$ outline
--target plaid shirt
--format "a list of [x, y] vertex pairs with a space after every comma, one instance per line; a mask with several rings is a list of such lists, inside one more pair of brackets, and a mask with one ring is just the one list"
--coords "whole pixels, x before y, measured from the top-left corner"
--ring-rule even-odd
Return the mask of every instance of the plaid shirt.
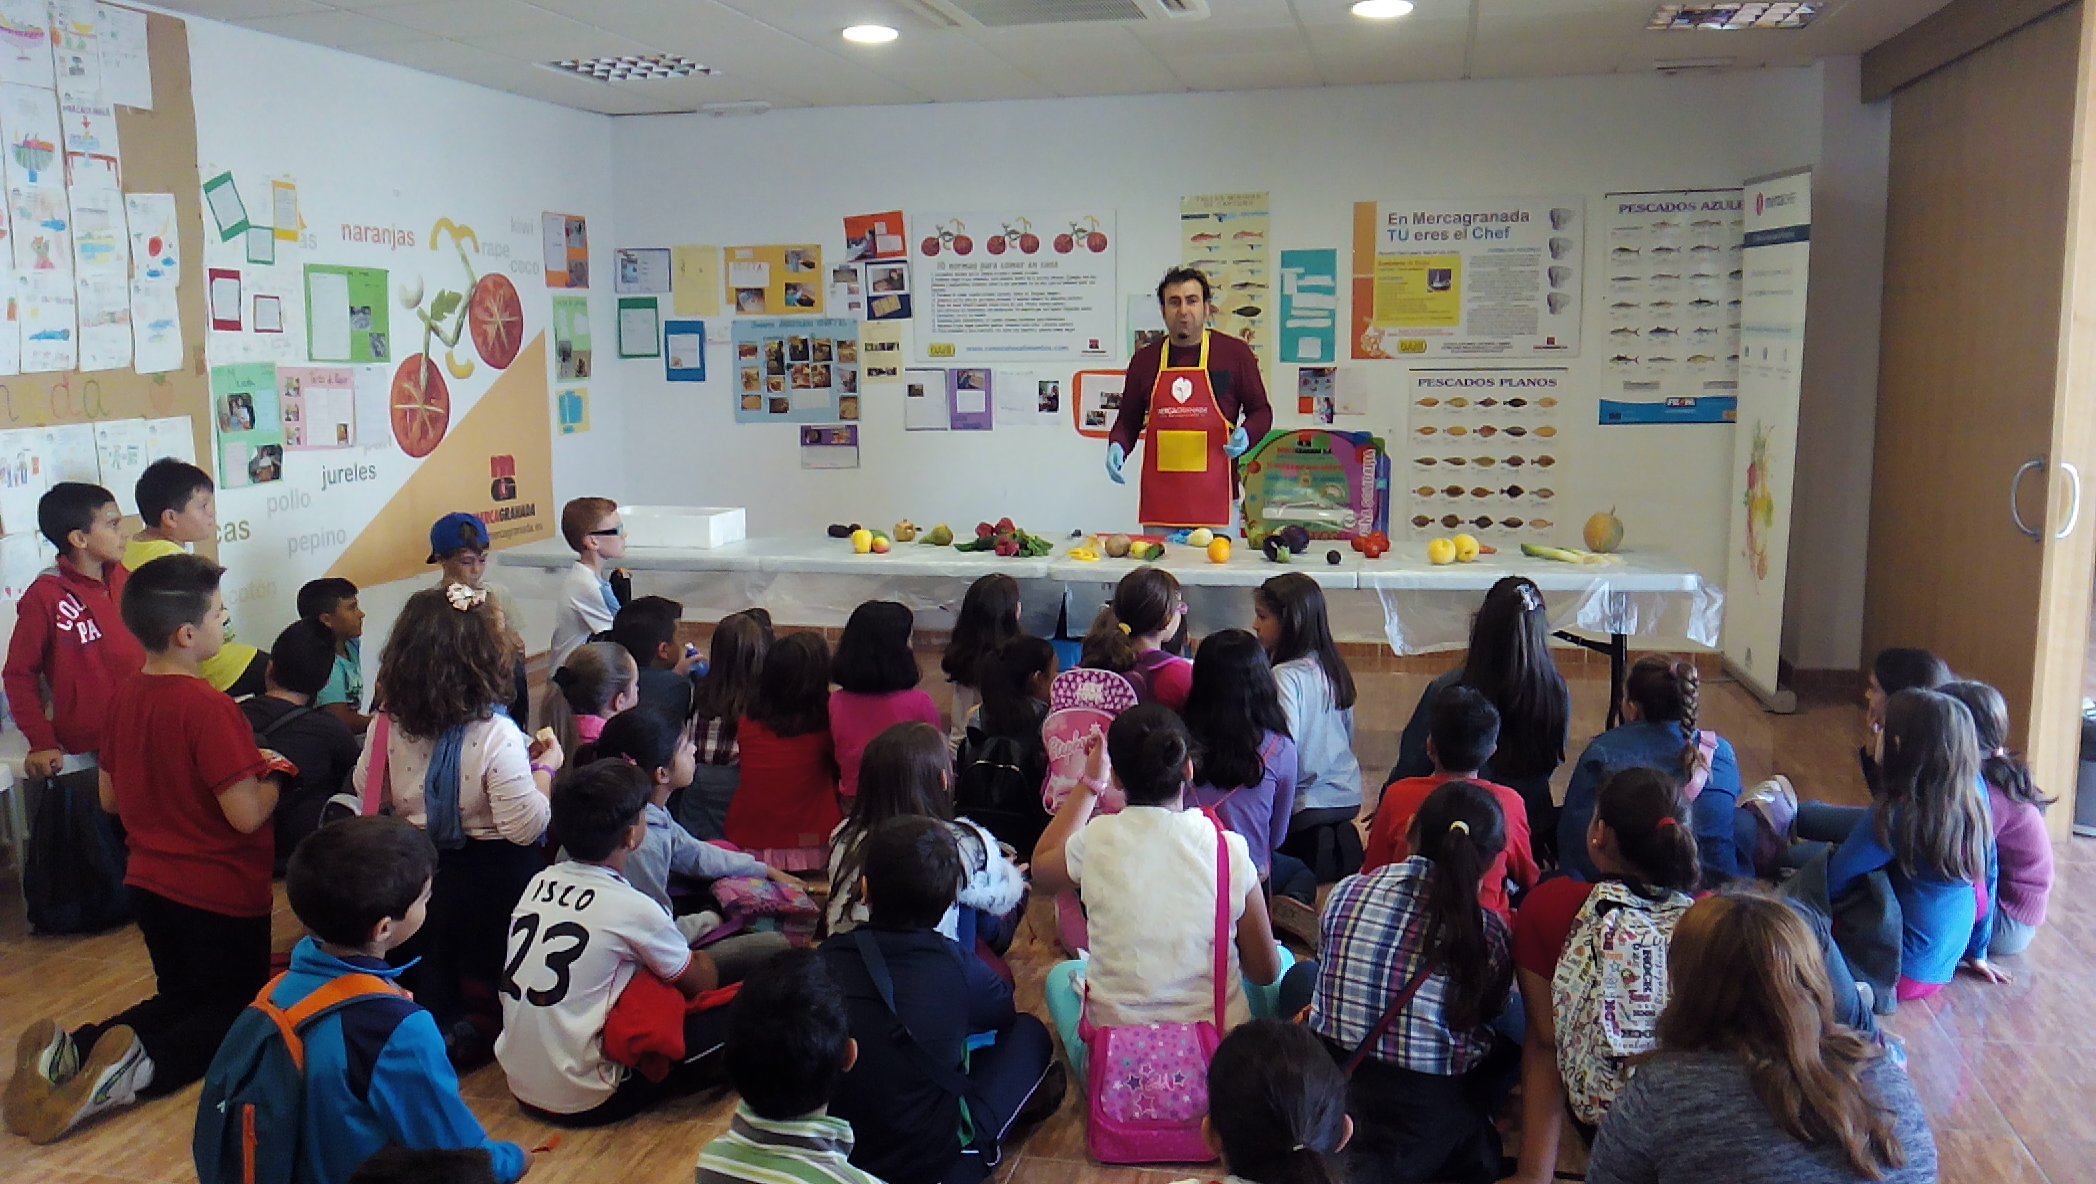
[[[1423, 968], [1429, 919], [1426, 909], [1430, 860], [1418, 856], [1343, 880], [1330, 895], [1321, 919], [1322, 950], [1309, 1021], [1312, 1030], [1350, 1052], [1366, 1040], [1387, 1008]], [[1431, 974], [1370, 1054], [1380, 1062], [1426, 1074], [1448, 1076], [1463, 1074], [1480, 1063], [1491, 1047], [1491, 1033], [1483, 1026], [1460, 1032], [1450, 1031], [1444, 1019], [1449, 976], [1443, 971]], [[1509, 935], [1504, 921], [1486, 909], [1482, 914], [1492, 978], [1510, 974]]]

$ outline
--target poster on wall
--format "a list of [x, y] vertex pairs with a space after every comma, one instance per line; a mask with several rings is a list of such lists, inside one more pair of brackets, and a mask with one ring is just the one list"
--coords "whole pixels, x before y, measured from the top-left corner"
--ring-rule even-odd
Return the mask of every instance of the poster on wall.
[[674, 269], [672, 253], [668, 248], [621, 248], [614, 251], [614, 287], [616, 293], [627, 295], [657, 295], [671, 292]]
[[365, 364], [387, 362], [390, 356], [388, 272], [376, 268], [312, 264], [304, 266], [309, 358], [313, 361]]
[[584, 434], [590, 430], [589, 407], [589, 394], [587, 388], [578, 387], [560, 390], [556, 397], [558, 431], [561, 436], [570, 436]]
[[242, 363], [212, 366], [210, 373], [213, 418], [218, 444], [218, 480], [221, 487], [234, 488], [282, 480], [285, 437], [275, 366], [269, 363]]
[[1125, 385], [1125, 370], [1087, 370], [1078, 372], [1072, 377], [1073, 395], [1071, 402], [1073, 417], [1078, 434], [1091, 438], [1104, 439], [1110, 435], [1112, 423], [1118, 414]]
[[584, 217], [546, 211], [541, 216], [541, 242], [545, 283], [550, 288], [587, 288], [589, 284], [587, 224]]
[[0, 5], [0, 84], [16, 84], [49, 88], [53, 85], [54, 71], [50, 40], [49, 5], [46, 0], [4, 0]]
[[1180, 219], [1182, 264], [1200, 270], [1209, 279], [1213, 312], [1209, 325], [1213, 330], [1238, 337], [1250, 345], [1263, 364], [1272, 354], [1269, 330], [1271, 260], [1269, 194], [1260, 192], [1182, 197]]
[[[96, 39], [104, 95], [113, 103], [138, 109], [151, 109], [153, 105], [151, 68], [149, 58], [147, 17], [145, 13], [105, 3], [96, 5]], [[0, 40], [9, 34], [0, 30]]]
[[1598, 421], [1607, 426], [1668, 423], [1728, 424], [1734, 421], [1738, 380], [1744, 203], [1739, 189], [1608, 194], [1606, 199], [1607, 369]]
[[824, 309], [821, 247], [813, 243], [730, 247], [724, 250], [727, 296], [736, 314], [762, 316], [793, 314], [820, 315]]
[[1166, 334], [1161, 306], [1153, 291], [1146, 291], [1140, 294], [1127, 296], [1127, 356], [1131, 357], [1143, 347], [1163, 340]]
[[72, 370], [78, 368], [77, 327], [77, 292], [71, 275], [60, 272], [33, 272], [20, 276], [19, 331], [21, 372], [31, 374]]
[[705, 353], [705, 324], [697, 320], [670, 319], [664, 322], [663, 347], [666, 380], [672, 382], [704, 382], [706, 378]]
[[805, 470], [855, 469], [859, 467], [859, 426], [854, 424], [824, 426], [804, 425], [800, 428], [800, 467]]
[[918, 357], [928, 361], [984, 362], [1106, 358], [1116, 349], [1116, 243], [1112, 211], [1029, 211], [919, 215], [912, 253]]
[[949, 428], [955, 431], [988, 431], [994, 427], [993, 395], [994, 375], [989, 367], [961, 367], [948, 370]]
[[673, 312], [680, 316], [712, 317], [719, 315], [721, 291], [719, 276], [720, 248], [708, 245], [680, 245], [671, 248], [673, 277], [671, 287]]
[[903, 374], [904, 410], [904, 426], [907, 431], [949, 431], [951, 415], [947, 392], [949, 378], [946, 370], [935, 368], [907, 368]]
[[660, 315], [657, 300], [653, 296], [619, 297], [617, 308], [618, 355], [622, 358], [653, 358], [661, 355]]
[[556, 379], [565, 382], [592, 378], [592, 349], [587, 298], [578, 296], [555, 296], [552, 301], [551, 330]]
[[832, 315], [859, 317], [865, 312], [865, 306], [860, 268], [854, 264], [844, 263], [831, 266], [827, 309]]
[[903, 341], [905, 325], [898, 322], [868, 323], [862, 328], [860, 345], [861, 367], [860, 381], [862, 388], [897, 385], [901, 383], [905, 356]]
[[907, 321], [913, 316], [913, 302], [910, 290], [910, 267], [906, 260], [872, 261], [863, 266], [866, 297], [865, 316], [868, 321]]
[[843, 219], [846, 262], [853, 263], [906, 258], [908, 253], [907, 234], [903, 212], [896, 210], [881, 213], [850, 216]]
[[1355, 203], [1352, 282], [1353, 358], [1362, 359], [1433, 357], [1510, 358], [1579, 354], [1584, 227], [1583, 200], [1575, 197], [1522, 198]]
[[1280, 359], [1283, 363], [1328, 364], [1336, 359], [1337, 307], [1337, 249], [1280, 251], [1279, 329]]
[[1395, 467], [1408, 507], [1398, 517], [1417, 538], [1431, 538], [1463, 531], [1488, 544], [1550, 541], [1562, 523], [1559, 490], [1568, 486], [1569, 454], [1562, 428], [1569, 391], [1568, 371], [1560, 368], [1417, 370], [1407, 375], [1405, 445]]
[[1731, 506], [1723, 648], [1728, 664], [1764, 701], [1777, 698], [1802, 367], [1812, 220], [1812, 177], [1809, 169], [1748, 181], [1744, 198], [1744, 273], [1738, 431], [1733, 448], [1735, 495]]
[[285, 445], [292, 450], [348, 448], [356, 443], [355, 372], [349, 368], [280, 367], [277, 371]]
[[139, 418], [110, 421], [98, 421], [94, 426], [100, 483], [117, 497], [120, 511], [127, 516], [137, 513], [135, 493], [137, 483], [147, 467], [158, 456], [151, 451], [152, 436], [146, 420]]
[[859, 322], [842, 318], [735, 320], [733, 342], [737, 364], [737, 423], [820, 423], [859, 419]]

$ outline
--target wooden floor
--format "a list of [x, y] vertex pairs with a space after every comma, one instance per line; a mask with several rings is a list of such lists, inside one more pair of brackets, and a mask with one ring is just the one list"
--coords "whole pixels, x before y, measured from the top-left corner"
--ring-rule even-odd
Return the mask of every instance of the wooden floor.
[[[2086, 1116], [2096, 1092], [2096, 844], [2079, 842], [2064, 848], [2049, 921], [2026, 956], [2004, 962], [2018, 977], [2014, 986], [1990, 987], [1962, 978], [1934, 1001], [1904, 1007], [1889, 1025], [1909, 1043], [1912, 1071], [1936, 1129], [1945, 1181], [2077, 1184], [2096, 1175], [2096, 1126]], [[150, 991], [150, 970], [135, 930], [79, 940], [26, 937], [16, 900], [0, 899], [0, 1048], [11, 1049], [18, 1030], [43, 1015], [75, 1023], [111, 1014]], [[95, 1125], [54, 1146], [39, 1148], [0, 1134], [0, 1182], [170, 1184], [193, 1181], [189, 1144], [195, 1088]], [[1735, 745], [1748, 781], [1782, 771], [1809, 797], [1860, 803], [1864, 796], [1853, 755], [1861, 727], [1860, 707], [1822, 704], [1789, 717], [1767, 716], [1737, 687], [1718, 683], [1705, 690], [1705, 725], [1718, 728]], [[726, 1128], [731, 1100], [690, 1099], [605, 1131], [567, 1134], [558, 1150], [536, 1157], [530, 1184], [625, 1181], [665, 1184], [689, 1179], [701, 1145]], [[1164, 1184], [1190, 1173], [1101, 1168], [1085, 1162], [1081, 1107], [1074, 1089], [1062, 1113], [1010, 1150], [999, 1180], [1036, 1184]], [[1360, 755], [1375, 782], [1394, 760], [1397, 734], [1428, 678], [1420, 674], [1362, 672]], [[495, 1135], [536, 1148], [554, 1132], [521, 1116], [492, 1066], [468, 1077], [462, 1090]], [[1039, 905], [1013, 951], [1022, 1007], [1042, 1015], [1041, 981], [1052, 960], [1052, 917]], [[1582, 664], [1574, 681], [1577, 736], [1598, 731], [1606, 695], [1605, 666]], [[296, 923], [280, 905], [276, 936], [286, 949], [297, 936]]]

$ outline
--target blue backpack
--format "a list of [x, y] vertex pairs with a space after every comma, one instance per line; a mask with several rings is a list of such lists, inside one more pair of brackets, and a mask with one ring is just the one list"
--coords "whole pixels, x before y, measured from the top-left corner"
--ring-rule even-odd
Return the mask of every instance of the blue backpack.
[[193, 1135], [193, 1157], [200, 1184], [293, 1184], [298, 1180], [305, 1082], [304, 1031], [314, 1022], [346, 1006], [368, 998], [405, 996], [405, 992], [389, 981], [371, 974], [348, 974], [327, 983], [287, 1010], [270, 1001], [283, 976], [273, 979], [233, 1024], [205, 1075]]

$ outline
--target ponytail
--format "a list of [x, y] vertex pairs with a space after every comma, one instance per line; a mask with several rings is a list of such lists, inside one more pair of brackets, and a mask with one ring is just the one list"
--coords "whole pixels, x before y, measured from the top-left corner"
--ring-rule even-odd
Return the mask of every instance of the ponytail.
[[1230, 1175], [1259, 1184], [1340, 1184], [1344, 1176], [1335, 1162], [1347, 1138], [1347, 1081], [1317, 1037], [1305, 1026], [1271, 1019], [1253, 1021], [1231, 1031], [1217, 1047], [1208, 1071], [1210, 1125]]
[[1175, 576], [1160, 568], [1144, 566], [1130, 572], [1119, 581], [1109, 602], [1096, 617], [1083, 643], [1081, 665], [1125, 674], [1135, 668], [1142, 651], [1135, 639], [1163, 632], [1171, 623], [1175, 613], [1183, 604], [1182, 590]]
[[1454, 1032], [1481, 1026], [1504, 1009], [1510, 971], [1493, 972], [1483, 913], [1478, 900], [1480, 881], [1506, 847], [1506, 823], [1502, 809], [1491, 793], [1475, 783], [1451, 780], [1434, 790], [1421, 806], [1413, 821], [1412, 849], [1431, 862], [1425, 905], [1427, 920], [1425, 956], [1429, 965], [1437, 963], [1448, 978], [1444, 1014], [1448, 1027]]
[[668, 770], [676, 761], [677, 747], [683, 736], [683, 722], [660, 711], [642, 705], [619, 714], [608, 720], [596, 743], [582, 745], [568, 763], [577, 768], [602, 759], [619, 759], [634, 765], [653, 776], [658, 770]]
[[583, 716], [604, 716], [615, 701], [631, 690], [637, 680], [637, 665], [623, 647], [609, 642], [592, 642], [576, 648], [552, 675], [544, 702], [544, 717], [565, 753], [579, 749], [578, 719]]
[[1165, 805], [1178, 799], [1186, 784], [1186, 768], [1192, 753], [1189, 737], [1179, 716], [1158, 704], [1142, 704], [1125, 712], [1114, 720], [1107, 733], [1108, 755], [1117, 781], [1121, 784], [1130, 805]]
[[1689, 825], [1679, 783], [1673, 776], [1657, 769], [1634, 767], [1615, 772], [1599, 787], [1594, 816], [1613, 834], [1631, 887], [1648, 896], [1693, 891], [1701, 873], [1695, 837]]
[[1996, 689], [1986, 684], [1972, 681], [1946, 683], [1939, 690], [1965, 705], [1972, 715], [1980, 761], [1980, 776], [1989, 784], [2014, 801], [2044, 809], [2057, 800], [2041, 794], [2021, 753], [2008, 750], [2008, 715], [2006, 702]]
[[1702, 761], [1697, 738], [1700, 695], [1700, 675], [1692, 659], [1662, 655], [1646, 655], [1633, 665], [1625, 681], [1625, 698], [1637, 706], [1643, 719], [1650, 723], [1678, 723], [1683, 739], [1680, 767], [1682, 779], [1694, 778]]

